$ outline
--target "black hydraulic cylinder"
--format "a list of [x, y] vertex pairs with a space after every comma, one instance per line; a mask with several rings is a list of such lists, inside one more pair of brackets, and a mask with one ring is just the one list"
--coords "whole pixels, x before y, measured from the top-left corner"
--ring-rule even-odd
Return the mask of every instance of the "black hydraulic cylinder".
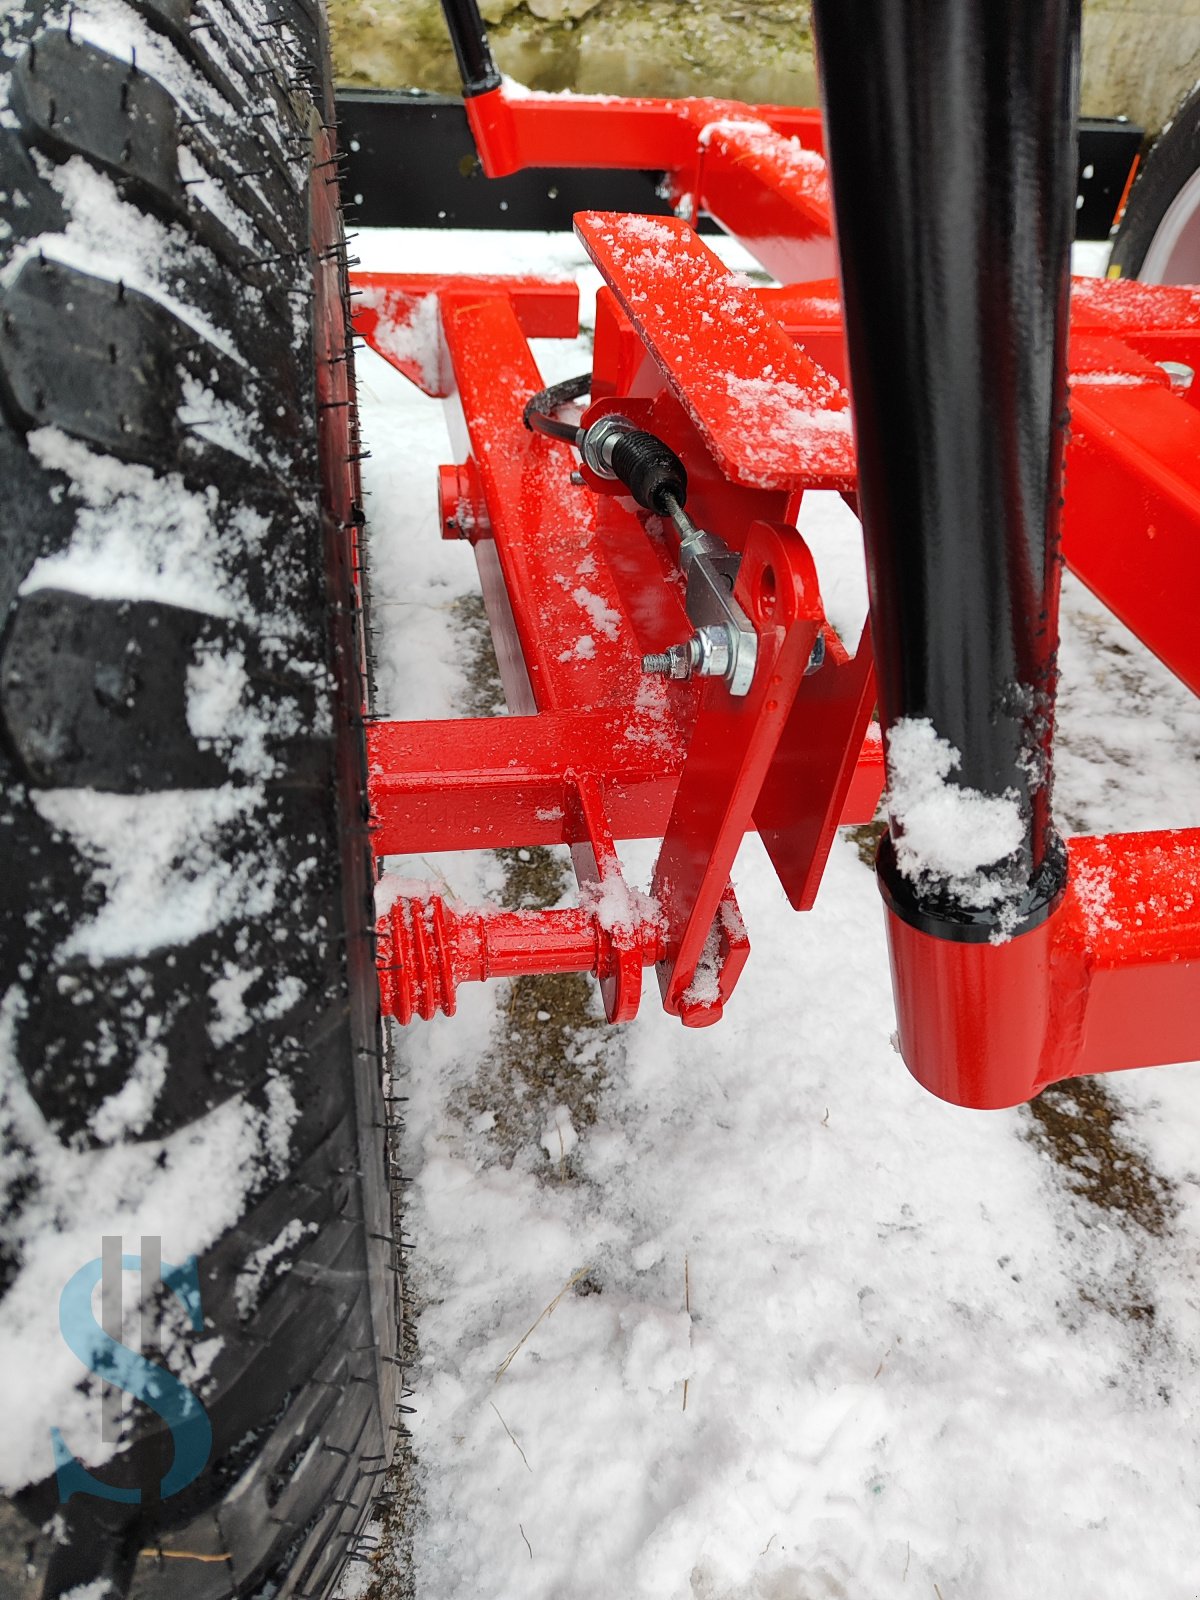
[[471, 98], [500, 86], [501, 78], [492, 55], [484, 23], [476, 0], [442, 0], [442, 7], [455, 52], [465, 98]]
[[[1060, 509], [1067, 414], [1065, 347], [1075, 196], [1074, 144], [1079, 52], [1079, 0], [815, 0], [814, 11], [840, 258], [881, 718], [887, 749], [899, 728], [908, 738], [905, 772], [889, 759], [890, 834], [880, 850], [879, 871], [886, 899], [899, 916], [930, 933], [972, 942], [1018, 933], [1044, 919], [1065, 883], [1065, 859], [1050, 814], [1051, 747], [1056, 676]], [[991, 860], [983, 837], [977, 863], [906, 848], [905, 805], [913, 790], [912, 752], [942, 752], [918, 782], [926, 837], [944, 813], [950, 835], [977, 814], [982, 834], [1008, 818], [1007, 853]]]

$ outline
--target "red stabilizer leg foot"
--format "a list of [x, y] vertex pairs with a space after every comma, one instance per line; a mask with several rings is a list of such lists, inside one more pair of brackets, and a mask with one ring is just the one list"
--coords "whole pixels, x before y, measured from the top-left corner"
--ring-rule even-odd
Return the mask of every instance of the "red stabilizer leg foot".
[[952, 1104], [979, 1109], [1005, 1108], [1029, 1100], [1047, 1081], [1062, 1075], [1050, 1066], [1061, 1050], [1062, 1017], [1056, 1017], [1052, 999], [1056, 912], [1036, 927], [1001, 944], [962, 943], [920, 932], [889, 909], [885, 911], [901, 1054], [912, 1075], [929, 1091]]

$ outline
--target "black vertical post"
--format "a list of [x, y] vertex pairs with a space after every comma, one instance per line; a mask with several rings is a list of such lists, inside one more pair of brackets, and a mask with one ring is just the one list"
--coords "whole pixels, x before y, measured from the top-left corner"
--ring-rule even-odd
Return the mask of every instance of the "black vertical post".
[[496, 89], [501, 81], [491, 50], [477, 0], [442, 0], [442, 7], [456, 55], [465, 99]]
[[1050, 816], [1050, 753], [1056, 677], [1059, 515], [1066, 422], [1065, 345], [1075, 178], [1074, 148], [1080, 0], [815, 0], [814, 11], [841, 265], [881, 714], [886, 736], [901, 718], [927, 719], [962, 759], [948, 781], [991, 797], [1017, 797], [1024, 835], [1020, 848], [991, 869], [998, 893], [991, 907], [959, 891], [952, 878], [899, 872], [894, 844], [885, 839], [879, 862], [884, 894], [899, 916], [928, 932], [975, 942], [1041, 922], [1061, 887], [1066, 867]]

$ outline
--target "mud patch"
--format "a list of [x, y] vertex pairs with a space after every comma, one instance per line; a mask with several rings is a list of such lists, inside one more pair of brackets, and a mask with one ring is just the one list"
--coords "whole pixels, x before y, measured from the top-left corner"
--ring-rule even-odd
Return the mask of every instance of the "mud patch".
[[[419, 1477], [411, 1440], [406, 1432], [401, 1438], [385, 1481], [385, 1490], [374, 1500], [370, 1524], [358, 1541], [348, 1567], [349, 1575], [365, 1567], [369, 1574], [365, 1587], [350, 1590], [361, 1600], [415, 1600], [412, 1553], [414, 1532], [420, 1513]], [[362, 1584], [361, 1575], [350, 1580]]]
[[[574, 1138], [594, 1124], [613, 1039], [604, 1020], [594, 979], [589, 974], [569, 973], [522, 977], [509, 982], [498, 1001], [494, 1039], [466, 1096], [466, 1110], [503, 1165], [511, 1167], [518, 1160], [550, 1183], [574, 1181], [578, 1176], [573, 1157]], [[496, 852], [505, 870], [504, 904], [518, 908], [554, 906], [570, 889], [573, 879], [561, 856], [546, 848]]]
[[[578, 1177], [570, 1144], [596, 1121], [596, 1106], [605, 1078], [605, 1061], [615, 1042], [603, 1016], [596, 982], [589, 974], [567, 973], [513, 979], [499, 992], [493, 1040], [463, 1101], [451, 1109], [472, 1126], [501, 1163], [510, 1167], [519, 1160], [550, 1183], [573, 1181]], [[515, 909], [550, 908], [573, 891], [574, 879], [564, 851], [532, 846], [495, 852], [503, 870], [502, 904]], [[468, 715], [487, 716], [503, 709], [503, 696], [483, 598], [472, 594], [455, 602], [454, 615], [463, 646], [463, 670], [467, 685], [463, 708]], [[549, 1129], [549, 1150], [542, 1146]]]
[[354, 1594], [358, 1600], [415, 1600], [412, 1554], [413, 1538], [420, 1512], [420, 1481], [411, 1436], [406, 1425], [411, 1390], [406, 1386], [417, 1366], [416, 1320], [425, 1303], [415, 1295], [405, 1264], [408, 1241], [404, 1231], [405, 1185], [402, 1157], [404, 1125], [401, 1109], [405, 1099], [396, 1093], [396, 1075], [403, 1070], [403, 1030], [391, 1020], [385, 1022], [385, 1090], [387, 1171], [390, 1177], [392, 1234], [402, 1244], [395, 1257], [400, 1343], [398, 1359], [402, 1374], [397, 1415], [391, 1419], [387, 1444], [393, 1455], [387, 1467], [369, 1475], [378, 1485], [367, 1524], [352, 1542], [346, 1572], [336, 1592]]
[[457, 635], [461, 641], [461, 666], [466, 686], [461, 708], [463, 715], [481, 717], [502, 713], [506, 709], [484, 602], [481, 594], [473, 593], [457, 598], [450, 607]]
[[1176, 1213], [1176, 1201], [1170, 1186], [1150, 1165], [1147, 1156], [1127, 1137], [1124, 1112], [1099, 1078], [1078, 1078], [1047, 1087], [1028, 1107], [1033, 1124], [1029, 1137], [1060, 1166], [1068, 1190], [1095, 1209], [1133, 1225], [1158, 1238], [1167, 1233]]
[[886, 818], [878, 817], [870, 822], [841, 829], [844, 836], [854, 843], [860, 860], [870, 869], [874, 871], [879, 842], [887, 826]]
[[1139, 1266], [1145, 1242], [1169, 1235], [1179, 1206], [1170, 1184], [1158, 1174], [1128, 1128], [1125, 1111], [1100, 1079], [1083, 1077], [1047, 1087], [1028, 1107], [1028, 1139], [1055, 1164], [1058, 1179], [1073, 1199], [1069, 1240], [1075, 1239], [1075, 1230], [1116, 1230], [1125, 1244], [1118, 1269], [1084, 1276], [1078, 1287], [1080, 1301], [1148, 1330], [1155, 1320], [1155, 1303]]

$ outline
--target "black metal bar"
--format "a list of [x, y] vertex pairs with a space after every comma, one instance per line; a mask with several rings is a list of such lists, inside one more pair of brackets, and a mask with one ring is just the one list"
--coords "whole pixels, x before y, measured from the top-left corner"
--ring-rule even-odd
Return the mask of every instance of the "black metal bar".
[[[341, 181], [343, 199], [356, 226], [432, 228], [496, 228], [508, 230], [570, 231], [575, 212], [591, 209], [669, 215], [672, 207], [658, 191], [663, 172], [598, 168], [527, 168], [505, 178], [489, 179], [483, 175], [462, 99], [403, 91], [345, 89], [337, 95], [339, 146], [346, 165]], [[701, 232], [718, 232], [716, 224], [702, 217]]]
[[879, 864], [884, 893], [900, 916], [932, 933], [973, 941], [1019, 931], [1043, 919], [1062, 885], [1065, 865], [1050, 815], [1051, 740], [1056, 679], [1059, 515], [1066, 422], [1065, 349], [1069, 259], [1075, 204], [1074, 124], [1078, 75], [1079, 3], [1073, 0], [816, 0], [814, 10], [839, 242], [882, 723], [887, 735], [901, 719], [927, 719], [962, 758], [949, 783], [997, 799], [1017, 797], [1023, 836], [1019, 847], [989, 872], [996, 902], [948, 870], [898, 869], [896, 845], [885, 840]]
[[[340, 154], [345, 162], [341, 193], [358, 226], [570, 230], [574, 213], [587, 209], [669, 215], [671, 207], [661, 193], [663, 172], [597, 168], [525, 169], [502, 179], [485, 179], [475, 155], [475, 146], [461, 98], [412, 91], [345, 88], [336, 94]], [[1076, 238], [1095, 240], [1107, 239], [1144, 132], [1126, 119], [1081, 119], [1078, 129]], [[703, 213], [698, 226], [703, 234], [722, 231]]]
[[499, 87], [501, 79], [492, 54], [481, 14], [476, 0], [442, 0], [442, 7], [456, 56], [465, 99]]

